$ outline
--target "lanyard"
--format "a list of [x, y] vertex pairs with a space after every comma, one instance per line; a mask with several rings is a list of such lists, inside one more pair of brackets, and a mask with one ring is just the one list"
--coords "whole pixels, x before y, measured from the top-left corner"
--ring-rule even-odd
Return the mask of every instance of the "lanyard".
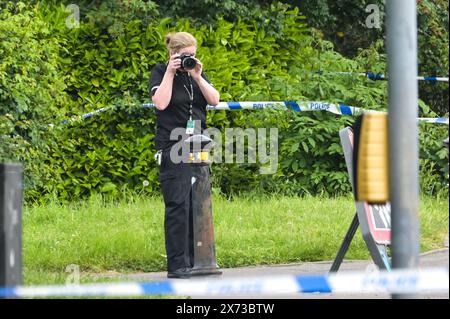
[[188, 89], [186, 85], [184, 83], [183, 85], [189, 97], [190, 101], [189, 113], [190, 115], [189, 120], [192, 121], [193, 109], [193, 102], [194, 96], [193, 87], [190, 74], [188, 72], [188, 76], [190, 87], [190, 92]]

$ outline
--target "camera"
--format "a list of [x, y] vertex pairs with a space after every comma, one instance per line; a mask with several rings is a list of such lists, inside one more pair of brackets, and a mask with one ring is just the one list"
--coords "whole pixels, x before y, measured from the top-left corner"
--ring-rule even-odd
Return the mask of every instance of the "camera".
[[185, 70], [191, 70], [195, 68], [197, 64], [196, 60], [194, 59], [192, 55], [182, 55], [180, 56], [181, 62], [181, 68]]

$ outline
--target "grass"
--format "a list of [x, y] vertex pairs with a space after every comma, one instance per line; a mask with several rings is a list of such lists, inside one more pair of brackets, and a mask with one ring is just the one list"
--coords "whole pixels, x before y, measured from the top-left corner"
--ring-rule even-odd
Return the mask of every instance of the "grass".
[[[163, 227], [164, 207], [161, 198], [136, 198], [116, 203], [106, 202], [100, 197], [94, 197], [87, 201], [75, 204], [63, 205], [53, 203], [43, 206], [28, 207], [24, 209], [23, 228], [24, 270], [25, 284], [64, 283], [69, 273], [65, 272], [67, 265], [79, 265], [82, 274], [81, 282], [97, 281], [88, 273], [119, 272], [164, 271], [166, 262]], [[354, 203], [350, 197], [327, 198], [315, 197], [280, 197], [240, 198], [230, 201], [221, 197], [213, 197], [213, 206], [217, 256], [220, 267], [228, 267], [326, 260], [333, 260], [355, 212]], [[424, 197], [420, 205], [421, 227], [421, 250], [426, 251], [443, 247], [444, 236], [448, 233], [448, 198], [434, 198]], [[358, 232], [346, 256], [347, 259], [365, 259], [370, 258], [360, 232]]]

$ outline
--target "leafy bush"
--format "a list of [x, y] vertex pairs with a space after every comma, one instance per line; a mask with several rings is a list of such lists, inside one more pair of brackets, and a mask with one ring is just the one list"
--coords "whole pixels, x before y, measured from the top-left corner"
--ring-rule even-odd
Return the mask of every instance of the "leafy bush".
[[[285, 1], [293, 5], [297, 5], [307, 18], [307, 22], [310, 26], [323, 31], [325, 38], [333, 42], [336, 46], [336, 50], [346, 56], [352, 57], [358, 54], [359, 48], [367, 48], [374, 42], [383, 38], [384, 32], [385, 4], [385, 0], [304, 0], [300, 1], [292, 0]], [[372, 12], [366, 12], [366, 8], [370, 5], [376, 5], [379, 9], [380, 17], [380, 28], [368, 28], [366, 25], [366, 19]]]
[[25, 166], [25, 186], [29, 189], [35, 191], [45, 186], [47, 181], [52, 180], [52, 171], [48, 162], [48, 141], [53, 139], [48, 124], [56, 121], [64, 116], [64, 110], [59, 108], [66, 100], [64, 79], [58, 67], [58, 59], [61, 48], [58, 39], [53, 37], [46, 23], [39, 18], [37, 9], [27, 10], [23, 2], [16, 5], [9, 2], [0, 10], [0, 161], [22, 161]]
[[166, 17], [175, 17], [183, 19], [188, 19], [193, 22], [196, 27], [204, 25], [214, 25], [217, 17], [222, 17], [227, 21], [232, 22], [236, 22], [240, 19], [255, 21], [259, 28], [263, 28], [269, 36], [282, 39], [282, 30], [284, 23], [285, 15], [290, 6], [279, 1], [259, 0], [243, 0], [239, 1], [231, 0], [216, 1], [210, 0], [199, 0], [195, 1], [181, 0], [168, 1], [160, 0], [155, 1], [159, 6], [161, 14]]
[[[60, 142], [52, 151], [52, 161], [58, 177], [50, 186], [49, 192], [58, 193], [61, 198], [74, 199], [88, 195], [94, 192], [115, 196], [122, 190], [127, 189], [141, 190], [151, 193], [157, 183], [157, 168], [153, 160], [154, 146], [152, 139], [154, 135], [154, 127], [153, 110], [126, 106], [100, 114], [94, 119], [58, 127]], [[149, 184], [148, 186], [142, 185], [146, 180]]]
[[[418, 2], [418, 24], [419, 28], [418, 33], [418, 46], [419, 74], [441, 76], [448, 76], [449, 64], [449, 39], [448, 35], [449, 27], [449, 2], [444, 0], [424, 0]], [[449, 102], [448, 83], [440, 82], [431, 82], [419, 81], [419, 96], [430, 106], [433, 111], [441, 116], [448, 116], [449, 110]]]
[[[348, 57], [353, 57], [359, 54], [359, 50], [368, 48], [375, 42], [384, 40], [386, 31], [385, 16], [385, 0], [308, 0], [298, 1], [292, 0], [285, 2], [298, 6], [307, 18], [306, 21], [309, 25], [322, 31], [325, 38], [333, 42], [337, 51]], [[448, 18], [449, 4], [447, 0], [421, 0], [417, 2], [418, 22], [418, 52], [419, 74], [441, 76], [448, 76], [449, 62], [449, 45], [448, 30], [449, 22]], [[437, 114], [443, 116], [449, 112], [449, 106], [448, 83], [419, 81], [419, 97]], [[377, 5], [380, 13], [380, 28], [367, 28], [365, 22], [370, 13], [366, 11], [367, 6], [372, 4]], [[378, 48], [380, 53], [386, 53], [386, 47], [383, 45]], [[372, 71], [372, 65], [368, 64], [362, 71]], [[376, 72], [387, 73], [386, 68]]]
[[[27, 186], [28, 198], [37, 198], [44, 194], [53, 194], [61, 199], [73, 200], [95, 193], [117, 196], [124, 190], [153, 193], [158, 190], [157, 168], [153, 160], [155, 119], [153, 111], [139, 106], [142, 102], [149, 102], [148, 82], [152, 66], [167, 59], [162, 37], [171, 30], [192, 32], [199, 41], [198, 55], [205, 66], [205, 71], [221, 94], [221, 101], [255, 101], [270, 100], [325, 101], [381, 110], [387, 105], [387, 83], [348, 76], [325, 77], [314, 74], [317, 69], [336, 71], [360, 71], [368, 67], [375, 72], [384, 72], [386, 65], [385, 56], [380, 53], [384, 42], [380, 41], [363, 50], [353, 59], [346, 58], [335, 51], [332, 43], [322, 39], [320, 32], [308, 28], [298, 10], [283, 11], [276, 37], [258, 21], [238, 18], [232, 23], [220, 16], [208, 25], [182, 18], [174, 22], [168, 18], [144, 20], [138, 6], [130, 11], [128, 16], [96, 21], [82, 18], [79, 28], [68, 29], [65, 25], [67, 14], [63, 5], [48, 5], [39, 7], [31, 6], [23, 12], [6, 11], [0, 25], [8, 30], [10, 37], [0, 45], [4, 51], [11, 42], [18, 43], [22, 33], [31, 28], [33, 36], [25, 48], [33, 52], [30, 58], [24, 51], [8, 49], [10, 60], [34, 70], [26, 84], [16, 83], [17, 71], [3, 66], [7, 77], [2, 84], [7, 95], [0, 101], [9, 107], [2, 114], [2, 138], [17, 139], [34, 146], [20, 149], [11, 145], [1, 152], [29, 162], [28, 179], [35, 182]], [[275, 175], [258, 174], [259, 164], [213, 164], [213, 185], [216, 192], [231, 195], [243, 192], [276, 192], [288, 194], [337, 194], [349, 192], [350, 188], [338, 135], [338, 130], [353, 123], [353, 117], [339, 117], [331, 114], [267, 110], [231, 112], [212, 111], [208, 114], [207, 125], [223, 129], [228, 127], [257, 128], [279, 128], [279, 166]], [[442, 128], [426, 126], [422, 134], [422, 175], [427, 176], [425, 192], [435, 192], [445, 186], [445, 154], [440, 150], [438, 157], [436, 140], [442, 137]], [[64, 125], [60, 124], [63, 117], [70, 117], [111, 105], [122, 105], [94, 116]], [[33, 22], [16, 31], [13, 25], [33, 16]], [[95, 6], [90, 14], [100, 10], [106, 18], [109, 6]], [[20, 121], [38, 126], [19, 130]], [[423, 114], [433, 114], [422, 101], [421, 107]], [[32, 81], [36, 81], [41, 88], [36, 95]], [[117, 18], [121, 28], [111, 28]], [[13, 96], [24, 96], [23, 100], [13, 100]], [[147, 11], [156, 14], [150, 3]], [[47, 123], [52, 123], [56, 126], [49, 131]], [[39, 73], [43, 66], [47, 72]], [[14, 93], [20, 87], [21, 94]], [[131, 1], [138, 5], [142, 1]]]
[[443, 141], [448, 135], [448, 127], [436, 126], [424, 123], [420, 125], [420, 132], [419, 136], [420, 146], [420, 177], [421, 193], [428, 194], [434, 195], [439, 194], [448, 194], [449, 168], [448, 160], [449, 162], [448, 150], [443, 147]]

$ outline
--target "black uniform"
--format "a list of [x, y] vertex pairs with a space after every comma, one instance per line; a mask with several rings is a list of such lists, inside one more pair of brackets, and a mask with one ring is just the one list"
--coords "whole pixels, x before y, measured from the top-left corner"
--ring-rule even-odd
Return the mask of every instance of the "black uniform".
[[[206, 110], [207, 102], [196, 82], [188, 76], [186, 72], [177, 71], [174, 77], [171, 101], [164, 111], [156, 110], [157, 120], [157, 127], [155, 139], [156, 150], [162, 150], [162, 158], [159, 177], [165, 204], [165, 240], [167, 256], [167, 268], [169, 273], [178, 269], [192, 267], [194, 259], [193, 253], [192, 196], [191, 190], [192, 166], [200, 164], [178, 163], [173, 163], [170, 158], [170, 149], [177, 141], [170, 141], [170, 132], [177, 127], [185, 129], [189, 117], [190, 97], [184, 86], [189, 87], [192, 82], [193, 94], [193, 120], [200, 120], [202, 130], [206, 129]], [[156, 64], [152, 71], [150, 82], [150, 90], [152, 97], [161, 83], [167, 68], [166, 64]], [[209, 176], [209, 168], [202, 170]], [[203, 78], [210, 83], [207, 77], [202, 73]]]

